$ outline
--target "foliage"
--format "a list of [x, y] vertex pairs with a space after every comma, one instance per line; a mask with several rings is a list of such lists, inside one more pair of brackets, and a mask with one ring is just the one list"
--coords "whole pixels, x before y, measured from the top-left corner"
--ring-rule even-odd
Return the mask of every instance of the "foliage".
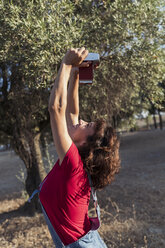
[[93, 27], [93, 33], [89, 33], [88, 46], [92, 46], [93, 50], [99, 52], [102, 56], [102, 62], [96, 75], [95, 85], [88, 91], [82, 89], [82, 94], [87, 101], [84, 108], [84, 113], [86, 106], [92, 106], [92, 111], [88, 114], [94, 113], [95, 117], [98, 113], [103, 116], [108, 115], [111, 122], [113, 117], [120, 119], [124, 117], [126, 118], [132, 116], [137, 111], [141, 111], [142, 108], [146, 108], [150, 105], [148, 98], [157, 103], [161, 108], [161, 103], [164, 98], [164, 91], [160, 88], [158, 83], [163, 80], [165, 73], [165, 58], [162, 45], [165, 37], [163, 28], [164, 20], [164, 12], [161, 8], [161, 1], [120, 1], [104, 1], [97, 10], [97, 15], [91, 17], [88, 23], [88, 28], [90, 31]]
[[[0, 116], [0, 130], [12, 139], [13, 146], [24, 162], [28, 171], [41, 161], [39, 146], [34, 143], [39, 142], [38, 138], [48, 124], [49, 120], [47, 105], [51, 86], [56, 76], [62, 57], [68, 48], [85, 46], [92, 52], [98, 52], [101, 56], [101, 63], [95, 74], [95, 83], [89, 87], [82, 87], [80, 91], [81, 117], [89, 120], [94, 117], [103, 117], [116, 126], [122, 118], [128, 118], [142, 108], [148, 108], [150, 100], [161, 108], [164, 95], [164, 88], [159, 86], [158, 82], [162, 82], [165, 73], [163, 48], [164, 34], [164, 15], [163, 0], [80, 0], [25, 0], [21, 1], [15, 0], [0, 0]], [[32, 169], [29, 173], [29, 177], [33, 175]]]
[[[56, 75], [60, 61], [67, 48], [74, 46], [86, 46], [91, 51], [99, 52], [103, 59], [96, 78], [99, 85], [92, 88], [93, 95], [98, 97], [98, 99], [94, 99], [95, 104], [99, 109], [98, 103], [105, 97], [106, 101], [111, 109], [111, 114], [127, 111], [132, 113], [141, 102], [140, 98], [145, 99], [148, 94], [153, 100], [162, 99], [163, 95], [157, 83], [162, 81], [164, 56], [160, 47], [163, 43], [164, 35], [163, 31], [164, 13], [162, 8], [163, 2], [159, 0], [127, 1], [122, 0], [110, 1], [53, 1], [37, 0], [39, 1], [1, 1], [1, 37], [3, 37], [1, 44], [0, 60], [10, 65], [12, 63], [17, 64], [19, 73], [23, 75], [25, 84], [29, 87], [37, 88], [40, 87], [48, 88]], [[109, 89], [107, 94], [102, 92], [101, 96], [95, 93], [102, 87]], [[87, 105], [82, 98], [84, 107]], [[133, 106], [130, 108], [130, 101]], [[89, 99], [94, 97], [89, 95]], [[90, 112], [94, 112], [92, 108]]]

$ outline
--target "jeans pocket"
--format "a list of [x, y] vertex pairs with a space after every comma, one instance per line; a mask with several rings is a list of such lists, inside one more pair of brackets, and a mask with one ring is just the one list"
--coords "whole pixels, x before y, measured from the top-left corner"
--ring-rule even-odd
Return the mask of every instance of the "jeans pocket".
[[95, 243], [94, 238], [94, 232], [96, 231], [89, 231], [87, 234], [78, 241], [79, 246], [77, 247], [82, 248], [94, 248], [94, 241]]

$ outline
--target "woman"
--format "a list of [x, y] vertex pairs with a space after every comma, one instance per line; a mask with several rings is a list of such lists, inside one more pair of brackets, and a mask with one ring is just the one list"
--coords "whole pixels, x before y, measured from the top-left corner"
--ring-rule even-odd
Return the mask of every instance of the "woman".
[[[73, 247], [106, 247], [99, 235], [97, 231], [99, 224], [94, 228], [94, 223], [88, 216], [88, 208], [90, 197], [90, 181], [92, 178], [92, 184], [95, 189], [101, 189], [112, 181], [114, 174], [119, 171], [118, 142], [116, 136], [112, 128], [108, 127], [104, 121], [97, 121], [88, 123], [82, 120], [78, 121], [79, 111], [79, 100], [78, 95], [79, 79], [78, 66], [88, 66], [88, 63], [82, 63], [88, 54], [88, 51], [84, 48], [79, 49], [70, 49], [63, 58], [56, 80], [51, 92], [49, 103], [49, 109], [52, 133], [54, 142], [59, 159], [53, 168], [43, 182], [40, 188], [40, 201], [53, 239], [57, 248], [62, 247], [72, 248]], [[69, 80], [69, 86], [67, 85]]]

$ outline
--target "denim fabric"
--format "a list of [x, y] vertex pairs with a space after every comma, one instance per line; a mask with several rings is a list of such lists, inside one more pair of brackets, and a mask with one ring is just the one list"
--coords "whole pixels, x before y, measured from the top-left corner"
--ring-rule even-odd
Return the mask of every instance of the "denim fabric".
[[46, 213], [44, 208], [43, 207], [41, 203], [42, 210], [46, 221], [50, 232], [56, 248], [107, 248], [107, 247], [104, 242], [101, 238], [97, 230], [92, 230], [90, 231], [84, 236], [78, 240], [70, 244], [65, 246], [62, 242], [60, 238], [54, 229]]
[[[75, 242], [64, 247], [67, 248], [107, 248], [106, 244], [104, 242], [101, 238], [97, 230], [93, 231], [92, 230], [90, 231], [84, 236]], [[56, 248], [58, 248], [57, 246]]]
[[[97, 198], [96, 193], [92, 187], [91, 180], [90, 176], [89, 175], [89, 179], [91, 187], [91, 191], [94, 203], [95, 209], [96, 209], [97, 217], [93, 218], [90, 218], [91, 222], [91, 230], [84, 236], [78, 240], [70, 244], [65, 246], [56, 232], [49, 219], [43, 206], [41, 202], [40, 202], [43, 213], [47, 224], [54, 243], [56, 248], [107, 248], [106, 244], [104, 242], [101, 238], [97, 230], [100, 226], [100, 209], [98, 204], [97, 203]], [[44, 182], [42, 183], [41, 184], [39, 190], [35, 190], [32, 195], [29, 199], [29, 203], [36, 193], [39, 193], [41, 189]]]

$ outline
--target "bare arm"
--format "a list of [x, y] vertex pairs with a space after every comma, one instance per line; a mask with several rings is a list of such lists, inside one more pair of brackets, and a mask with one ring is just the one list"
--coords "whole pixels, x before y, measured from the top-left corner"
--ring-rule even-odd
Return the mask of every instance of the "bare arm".
[[72, 141], [67, 131], [67, 127], [65, 115], [66, 108], [67, 102], [67, 84], [69, 79], [70, 73], [72, 67], [62, 62], [62, 63], [53, 87], [51, 93], [49, 102], [49, 106], [50, 120], [53, 137], [53, 138], [57, 153], [61, 163], [72, 142]]
[[73, 67], [71, 71], [71, 75], [70, 75], [68, 91], [67, 98], [67, 105], [66, 114], [67, 124], [68, 126], [73, 125], [74, 125], [78, 124], [79, 110], [79, 92], [78, 94], [79, 86], [79, 68], [75, 67]]
[[70, 75], [72, 67], [72, 65], [77, 66], [82, 63], [82, 62], [87, 55], [88, 51], [84, 49], [86, 48], [83, 48], [79, 49], [72, 49], [68, 51], [64, 57], [59, 70], [58, 74], [51, 92], [49, 103], [49, 109], [51, 126], [53, 137], [53, 138], [56, 148], [57, 153], [59, 157], [61, 163], [70, 146], [71, 146], [72, 141], [68, 133], [67, 126], [66, 117], [65, 112], [66, 114], [67, 100], [67, 85]]
[[67, 106], [66, 113], [67, 125], [69, 126], [78, 124], [79, 112], [79, 67], [88, 67], [90, 64], [90, 62], [84, 62], [78, 67], [72, 67], [71, 73], [70, 75], [68, 91], [67, 100]]

